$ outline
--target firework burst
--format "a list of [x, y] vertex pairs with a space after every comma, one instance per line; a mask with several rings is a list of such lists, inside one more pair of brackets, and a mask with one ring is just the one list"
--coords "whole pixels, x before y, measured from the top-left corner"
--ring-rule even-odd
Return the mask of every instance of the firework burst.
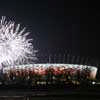
[[6, 18], [7, 17], [2, 17], [2, 19], [0, 21], [0, 64], [2, 67], [2, 64], [9, 66], [8, 65], [18, 64], [22, 64], [26, 62], [30, 62], [28, 61], [33, 60], [37, 57], [35, 57], [35, 51], [37, 50], [34, 50], [32, 43], [32, 39], [27, 39], [27, 37], [29, 34], [29, 32], [26, 32], [25, 28], [21, 29], [20, 26], [20, 24], [17, 24], [16, 26], [15, 22], [11, 21], [7, 21]]

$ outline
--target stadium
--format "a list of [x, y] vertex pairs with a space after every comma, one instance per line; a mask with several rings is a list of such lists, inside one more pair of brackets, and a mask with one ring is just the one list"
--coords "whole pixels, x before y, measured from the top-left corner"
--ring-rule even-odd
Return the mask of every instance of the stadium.
[[22, 85], [31, 86], [44, 85], [61, 84], [66, 85], [64, 84], [69, 85], [67, 84], [80, 85], [81, 83], [81, 82], [85, 81], [89, 82], [88, 81], [94, 82], [92, 81], [96, 80], [97, 70], [97, 68], [93, 66], [80, 65], [74, 64], [52, 64], [54, 63], [50, 64], [48, 63], [46, 64], [31, 64], [15, 66], [6, 67], [2, 69], [2, 78], [0, 78], [1, 80], [1, 84], [6, 85]]

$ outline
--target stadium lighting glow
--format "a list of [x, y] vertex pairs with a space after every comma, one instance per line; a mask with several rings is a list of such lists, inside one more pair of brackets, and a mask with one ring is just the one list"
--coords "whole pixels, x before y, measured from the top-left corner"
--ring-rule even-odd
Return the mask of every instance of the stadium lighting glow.
[[30, 32], [26, 32], [26, 30], [25, 29], [27, 28], [25, 28], [21, 29], [20, 26], [20, 24], [17, 24], [16, 26], [15, 22], [11, 21], [12, 20], [8, 21], [7, 21], [5, 16], [4, 15], [0, 21], [0, 68], [4, 67], [1, 65], [3, 64], [8, 66], [9, 65], [24, 64], [24, 62], [29, 62], [29, 60], [35, 59], [35, 55], [34, 55], [36, 50], [34, 50], [32, 43], [32, 39], [28, 39], [27, 36], [28, 36]]
[[44, 73], [45, 73], [45, 70], [49, 69], [47, 68], [52, 68], [55, 72], [59, 72], [57, 71], [62, 72], [65, 68], [65, 70], [70, 69], [71, 73], [73, 71], [74, 74], [78, 72], [76, 71], [78, 71], [82, 72], [84, 69], [89, 68], [90, 72], [89, 73], [91, 78], [94, 79], [95, 79], [97, 72], [98, 69], [94, 66], [81, 65], [73, 64], [52, 64], [46, 63], [48, 64], [30, 64], [20, 65], [16, 66], [16, 64], [14, 67], [12, 66], [9, 67], [9, 66], [3, 69], [3, 72], [6, 73], [10, 70], [22, 70], [20, 69], [24, 70], [28, 70], [26, 71], [31, 70], [33, 70], [37, 73], [41, 73], [39, 74]]

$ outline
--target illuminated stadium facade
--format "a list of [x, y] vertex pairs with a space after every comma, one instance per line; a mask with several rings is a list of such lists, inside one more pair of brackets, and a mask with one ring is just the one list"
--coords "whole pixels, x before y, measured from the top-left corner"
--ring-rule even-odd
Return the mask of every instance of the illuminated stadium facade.
[[9, 85], [9, 83], [12, 84], [20, 84], [30, 82], [30, 85], [29, 83], [26, 85], [30, 86], [28, 85], [32, 86], [40, 84], [57, 84], [61, 83], [66, 84], [75, 84], [79, 85], [81, 81], [88, 80], [92, 81], [96, 79], [97, 69], [96, 67], [83, 65], [67, 64], [52, 64], [46, 63], [48, 64], [29, 64], [25, 65], [13, 66], [3, 68], [3, 75], [5, 82], [4, 80], [4, 84]]
[[46, 74], [46, 70], [49, 69], [53, 69], [54, 70], [54, 74], [59, 73], [57, 74], [64, 73], [64, 69], [65, 70], [67, 71], [65, 73], [69, 72], [69, 73], [74, 75], [75, 73], [76, 75], [77, 71], [80, 71], [81, 74], [83, 70], [88, 68], [89, 70], [89, 78], [94, 79], [95, 79], [97, 72], [97, 68], [93, 66], [82, 65], [70, 64], [27, 64], [29, 65], [25, 65], [13, 66], [7, 67], [3, 69], [3, 73], [8, 73], [8, 71], [13, 70], [19, 70], [20, 71], [21, 70], [34, 71], [34, 73], [41, 74], [39, 75]]

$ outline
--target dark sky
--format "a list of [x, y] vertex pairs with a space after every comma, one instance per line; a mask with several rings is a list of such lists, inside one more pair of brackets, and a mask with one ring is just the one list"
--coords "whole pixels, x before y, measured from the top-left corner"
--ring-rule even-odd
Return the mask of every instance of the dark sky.
[[81, 2], [77, 0], [33, 0], [15, 0], [9, 1], [11, 0], [7, 0], [4, 2], [0, 2], [0, 16], [6, 16], [12, 18], [17, 22], [15, 23], [21, 23], [24, 27], [25, 25], [30, 32], [31, 30], [31, 37], [34, 38], [34, 44], [35, 48], [39, 49], [39, 52], [43, 52], [43, 53], [47, 50], [54, 53], [61, 52], [61, 53], [68, 52], [74, 55], [87, 56], [98, 59], [100, 58], [100, 54], [99, 43], [100, 42], [98, 33], [100, 32], [99, 27], [100, 26], [99, 19], [100, 13], [99, 11], [95, 6], [94, 2], [91, 1], [91, 3], [87, 0], [83, 2]]

